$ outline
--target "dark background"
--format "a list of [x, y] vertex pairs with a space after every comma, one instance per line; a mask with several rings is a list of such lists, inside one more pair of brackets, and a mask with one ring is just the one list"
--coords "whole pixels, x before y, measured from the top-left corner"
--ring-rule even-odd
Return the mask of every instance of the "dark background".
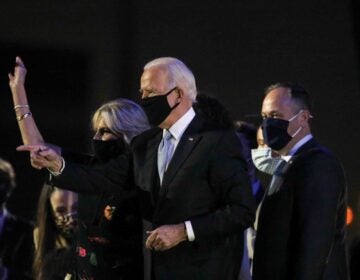
[[194, 72], [199, 90], [219, 98], [239, 120], [260, 112], [263, 89], [274, 82], [290, 80], [302, 83], [313, 97], [315, 103], [313, 128], [314, 134], [321, 143], [333, 150], [343, 163], [347, 176], [349, 188], [349, 202], [355, 212], [355, 221], [349, 228], [350, 240], [355, 233], [360, 231], [360, 214], [359, 129], [360, 98], [359, 89], [360, 5], [357, 0], [248, 1], [144, 1], [121, 1], [117, 0], [97, 1], [82, 0], [62, 1], [29, 0], [25, 1], [0, 1], [0, 119], [1, 147], [0, 156], [12, 162], [17, 172], [18, 186], [8, 205], [13, 212], [26, 217], [33, 218], [42, 181], [46, 173], [32, 169], [29, 164], [28, 155], [17, 153], [14, 148], [22, 143], [14, 114], [7, 74], [14, 66], [15, 55], [21, 55], [28, 69], [27, 83], [28, 95], [33, 114], [46, 140], [78, 151], [89, 151], [91, 134], [89, 122], [92, 113], [101, 103], [120, 96], [138, 100], [139, 78], [144, 64], [154, 58], [162, 56], [174, 56], [184, 61]]

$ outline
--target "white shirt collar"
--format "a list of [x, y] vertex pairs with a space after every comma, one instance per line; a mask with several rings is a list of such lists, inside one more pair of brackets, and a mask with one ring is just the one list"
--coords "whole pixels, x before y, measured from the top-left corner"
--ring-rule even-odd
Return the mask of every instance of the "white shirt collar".
[[310, 134], [308, 134], [305, 136], [296, 143], [289, 152], [288, 155], [284, 156], [282, 156], [280, 157], [286, 161], [289, 161], [291, 158], [299, 149], [301, 147], [306, 143], [314, 137]]
[[[191, 107], [186, 113], [169, 128], [169, 131], [176, 141], [180, 141], [179, 140], [188, 126], [195, 116], [196, 115], [194, 109]], [[164, 129], [163, 132], [163, 136], [165, 132], [165, 130]]]

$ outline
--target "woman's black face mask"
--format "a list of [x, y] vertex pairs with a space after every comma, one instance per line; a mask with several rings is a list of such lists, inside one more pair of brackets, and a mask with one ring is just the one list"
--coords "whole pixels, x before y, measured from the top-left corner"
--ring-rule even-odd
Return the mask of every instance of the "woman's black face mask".
[[93, 139], [92, 143], [93, 147], [94, 155], [97, 160], [101, 162], [106, 162], [112, 159], [125, 152], [127, 143], [125, 141], [121, 136], [119, 139], [106, 141], [98, 140]]
[[174, 88], [170, 90], [170, 91], [163, 95], [158, 95], [141, 99], [140, 104], [147, 116], [149, 121], [152, 126], [156, 126], [162, 123], [171, 112], [174, 109], [180, 104], [178, 103], [172, 107], [171, 108], [168, 102], [167, 97], [167, 96], [171, 94], [176, 88], [175, 86]]

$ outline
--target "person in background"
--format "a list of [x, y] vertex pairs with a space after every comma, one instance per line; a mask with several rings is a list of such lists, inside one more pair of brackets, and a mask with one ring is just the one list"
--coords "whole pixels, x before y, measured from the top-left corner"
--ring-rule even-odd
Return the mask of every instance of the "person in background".
[[[273, 150], [265, 144], [264, 139], [262, 127], [260, 126], [257, 131], [256, 135], [257, 143], [257, 148], [253, 148], [251, 151], [251, 155], [252, 161], [258, 171], [260, 171], [260, 176], [262, 174], [273, 175], [276, 168], [282, 160], [280, 156], [277, 152]], [[268, 184], [266, 184], [271, 182], [266, 178], [266, 183], [262, 183], [266, 188]]]
[[256, 220], [257, 228], [254, 255], [253, 280], [277, 280], [300, 279], [313, 280], [348, 279], [348, 265], [346, 249], [346, 200], [347, 190], [343, 168], [338, 160], [329, 150], [318, 144], [311, 133], [310, 122], [312, 115], [312, 106], [310, 96], [306, 90], [301, 85], [290, 83], [278, 83], [270, 86], [266, 89], [261, 111], [263, 118], [262, 127], [265, 144], [280, 155], [282, 161], [276, 168], [271, 182], [267, 188]]
[[[63, 242], [52, 242], [53, 248], [59, 247], [71, 248], [72, 258], [68, 258], [69, 252], [63, 249], [60, 253], [51, 254], [53, 260], [57, 260], [57, 264], [61, 263], [62, 255], [76, 263], [72, 271], [80, 277], [96, 277], [96, 279], [143, 279], [142, 234], [142, 225], [135, 192], [128, 191], [125, 196], [120, 197], [106, 188], [99, 188], [92, 192], [79, 195], [79, 215], [80, 219], [78, 223], [79, 229], [70, 247], [67, 239]], [[126, 152], [128, 144], [135, 136], [149, 128], [148, 122], [145, 114], [139, 106], [130, 100], [120, 98], [104, 104], [93, 113], [92, 126], [94, 131], [93, 144], [94, 156], [85, 155], [72, 152], [52, 144], [48, 144], [70, 161], [93, 166], [103, 162], [107, 162], [121, 154]], [[24, 144], [45, 144], [44, 140], [38, 129], [31, 113], [24, 86], [26, 73], [25, 64], [17, 56], [14, 75], [9, 74], [9, 82], [13, 97], [15, 110]], [[62, 193], [72, 197], [78, 194], [45, 184], [39, 203], [39, 211], [50, 213], [55, 211], [47, 208], [52, 195]], [[34, 265], [37, 275], [41, 273], [42, 262], [44, 255], [37, 250], [38, 260]], [[62, 265], [55, 265], [55, 269], [46, 270], [61, 270]], [[51, 268], [54, 264], [50, 260], [45, 263]], [[45, 223], [38, 214], [38, 224]], [[37, 236], [45, 238], [42, 230]]]
[[35, 256], [33, 265], [34, 275], [37, 280], [56, 279], [63, 279], [66, 277], [75, 277], [77, 274], [76, 262], [75, 257], [72, 251], [74, 239], [78, 224], [78, 197], [77, 193], [57, 188], [48, 184], [44, 184], [38, 202], [36, 225], [34, 232]]
[[15, 280], [33, 279], [31, 268], [33, 247], [32, 244], [32, 233], [33, 227], [32, 223], [14, 215], [6, 208], [6, 203], [11, 193], [15, 186], [15, 173], [10, 163], [0, 158], [0, 238], [0, 279], [8, 280], [17, 279]]
[[[244, 157], [247, 161], [248, 165], [248, 173], [251, 180], [253, 193], [258, 206], [263, 196], [265, 187], [264, 186], [264, 174], [258, 171], [252, 157], [255, 151], [262, 148], [261, 134], [257, 128], [252, 124], [242, 121], [236, 121], [235, 126], [237, 135], [241, 141], [243, 148]], [[255, 231], [254, 224], [245, 231], [244, 240], [244, 257], [242, 261], [241, 269], [239, 275], [238, 280], [251, 280], [253, 258]]]

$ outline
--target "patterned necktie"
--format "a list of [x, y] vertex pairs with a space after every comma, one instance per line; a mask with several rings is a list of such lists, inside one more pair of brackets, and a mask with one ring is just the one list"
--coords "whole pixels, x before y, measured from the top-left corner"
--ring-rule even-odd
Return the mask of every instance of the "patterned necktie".
[[279, 191], [279, 190], [282, 185], [284, 179], [284, 175], [290, 166], [292, 162], [288, 162], [284, 160], [281, 160], [276, 168], [276, 169], [272, 177], [272, 178], [268, 191], [267, 195], [271, 195]]
[[162, 140], [160, 143], [158, 150], [158, 169], [160, 180], [160, 186], [162, 183], [163, 175], [166, 170], [171, 158], [173, 152], [174, 146], [173, 142], [171, 141], [172, 137], [171, 133], [167, 130], [166, 129]]

